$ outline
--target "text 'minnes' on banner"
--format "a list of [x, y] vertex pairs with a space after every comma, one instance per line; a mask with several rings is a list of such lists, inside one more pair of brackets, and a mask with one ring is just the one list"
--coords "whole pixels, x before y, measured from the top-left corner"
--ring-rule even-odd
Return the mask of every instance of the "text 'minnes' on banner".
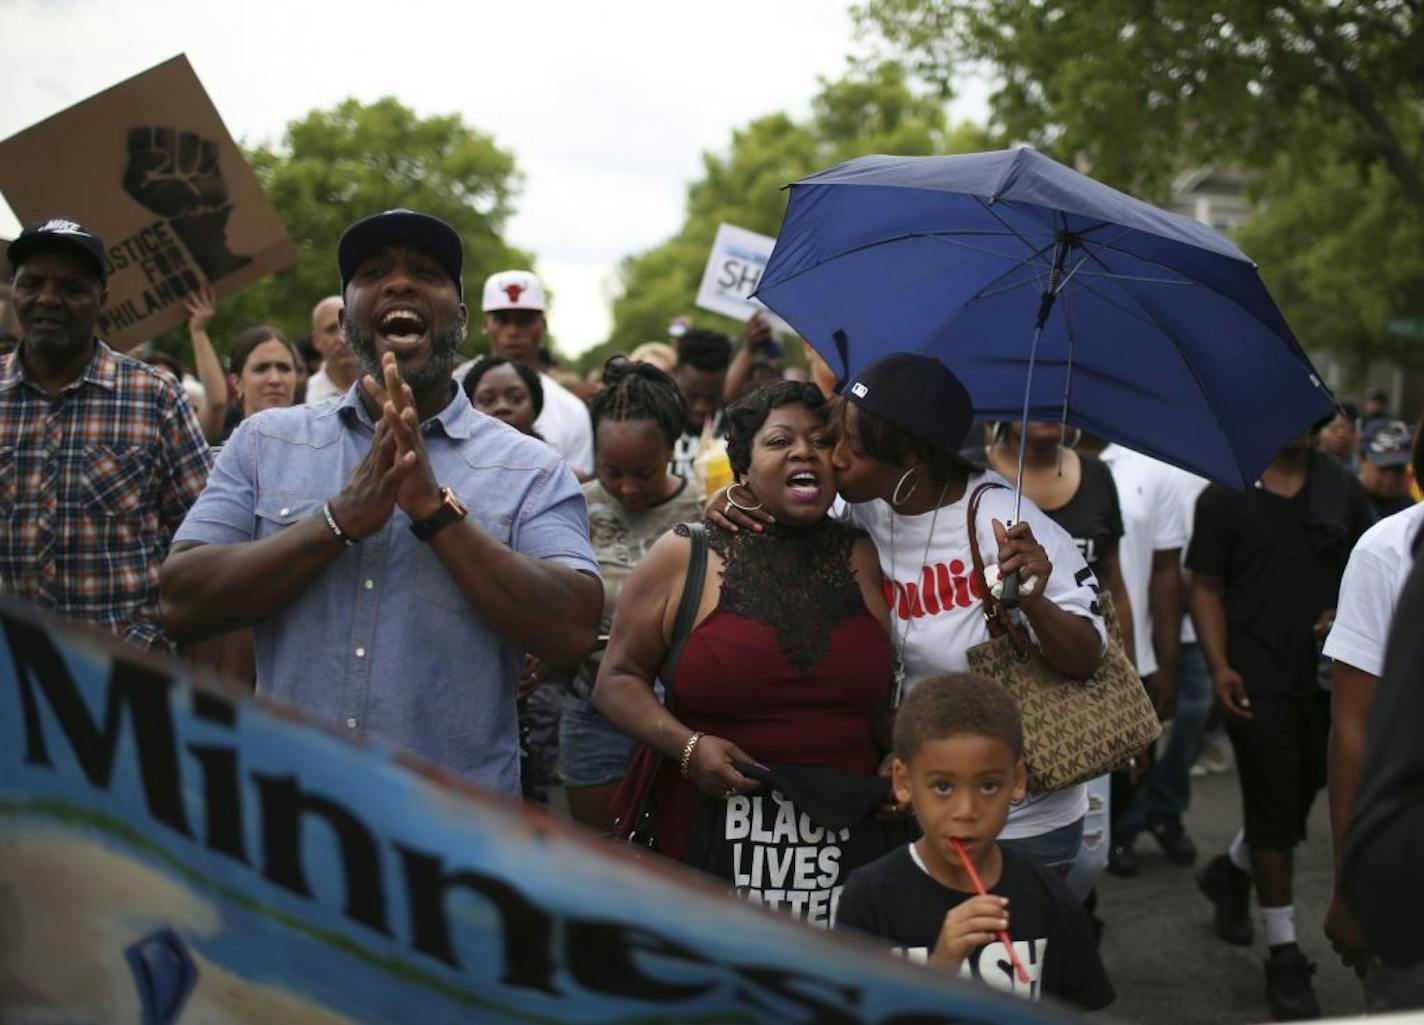
[[137, 654], [88, 629], [68, 627], [0, 598], [0, 1013], [0, 1021], [308, 1023], [478, 1022], [482, 1023], [707, 1022], [929, 1025], [945, 1022], [1043, 1025], [1079, 1020], [1071, 1014], [971, 986], [849, 940], [752, 907], [664, 863], [644, 862], [536, 811], [493, 797], [373, 743], [362, 744], [236, 689], [193, 684], [179, 665]]
[[223, 296], [295, 261], [297, 251], [186, 57], [180, 55], [106, 90], [0, 142], [0, 190], [22, 223], [57, 217], [72, 218], [99, 233], [109, 250], [109, 304], [99, 320], [99, 336], [124, 351], [186, 320], [183, 297], [207, 280]]

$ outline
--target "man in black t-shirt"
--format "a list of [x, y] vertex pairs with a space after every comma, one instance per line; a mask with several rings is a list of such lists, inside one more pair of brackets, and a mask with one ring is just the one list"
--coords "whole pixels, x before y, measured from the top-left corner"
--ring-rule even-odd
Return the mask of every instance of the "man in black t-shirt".
[[836, 929], [854, 930], [886, 941], [910, 959], [1034, 1000], [1046, 994], [1091, 1011], [1108, 1006], [1116, 996], [1101, 963], [1086, 912], [1057, 875], [995, 843], [1007, 819], [1011, 801], [1023, 799], [1026, 788], [1021, 722], [1009, 692], [993, 680], [967, 673], [950, 673], [920, 681], [902, 704], [895, 721], [893, 778], [897, 800], [911, 804], [925, 836], [851, 873], [837, 908]]
[[1241, 493], [1216, 483], [1205, 488], [1198, 500], [1187, 566], [1194, 573], [1190, 609], [1236, 756], [1245, 824], [1244, 842], [1210, 862], [1197, 879], [1204, 893], [1217, 905], [1217, 934], [1233, 942], [1250, 942], [1249, 891], [1254, 881], [1268, 936], [1267, 999], [1277, 1019], [1319, 1016], [1310, 980], [1312, 966], [1296, 944], [1292, 899], [1293, 850], [1302, 838], [1314, 795], [1324, 785], [1330, 699], [1317, 680], [1319, 648], [1334, 616], [1340, 580], [1353, 544], [1374, 519], [1362, 487], [1334, 459], [1311, 448], [1309, 434], [1302, 434], [1278, 453], [1255, 487]]

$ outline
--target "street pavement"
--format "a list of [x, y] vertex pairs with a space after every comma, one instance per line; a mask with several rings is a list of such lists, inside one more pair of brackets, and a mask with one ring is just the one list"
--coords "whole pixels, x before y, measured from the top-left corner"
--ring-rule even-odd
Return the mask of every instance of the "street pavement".
[[[1142, 871], [1133, 879], [1105, 875], [1099, 885], [1099, 914], [1106, 924], [1100, 951], [1118, 995], [1115, 1005], [1097, 1017], [1146, 1025], [1225, 1025], [1271, 1020], [1264, 994], [1265, 932], [1252, 898], [1257, 939], [1250, 948], [1232, 946], [1218, 939], [1212, 929], [1212, 905], [1198, 892], [1192, 875], [1197, 868], [1226, 848], [1240, 824], [1240, 798], [1235, 772], [1193, 780], [1192, 805], [1184, 822], [1199, 851], [1197, 865], [1188, 868], [1168, 863], [1149, 834], [1136, 841]], [[1319, 967], [1314, 981], [1323, 1016], [1349, 1016], [1363, 1013], [1363, 995], [1352, 971], [1341, 966], [1321, 928], [1333, 885], [1328, 813], [1323, 790], [1314, 806], [1307, 840], [1297, 851], [1295, 867], [1296, 928], [1301, 948]]]

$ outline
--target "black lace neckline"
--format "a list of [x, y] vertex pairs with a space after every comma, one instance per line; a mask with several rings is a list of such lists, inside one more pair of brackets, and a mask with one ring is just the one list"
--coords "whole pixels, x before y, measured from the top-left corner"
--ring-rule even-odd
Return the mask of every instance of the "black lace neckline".
[[[865, 606], [851, 564], [852, 547], [865, 533], [826, 518], [807, 528], [772, 524], [760, 533], [751, 531], [727, 532], [709, 522], [706, 526], [708, 546], [724, 560], [718, 607], [773, 628], [779, 648], [793, 671], [810, 674], [829, 650], [831, 634], [841, 622], [860, 611]], [[684, 526], [676, 530], [686, 536]]]

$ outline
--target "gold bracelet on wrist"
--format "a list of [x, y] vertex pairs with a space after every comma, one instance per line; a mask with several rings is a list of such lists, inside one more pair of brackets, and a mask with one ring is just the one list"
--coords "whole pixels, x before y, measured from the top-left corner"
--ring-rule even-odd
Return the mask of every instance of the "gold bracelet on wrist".
[[705, 734], [701, 732], [694, 732], [683, 745], [680, 762], [680, 773], [683, 778], [688, 778], [691, 759], [698, 744]]

